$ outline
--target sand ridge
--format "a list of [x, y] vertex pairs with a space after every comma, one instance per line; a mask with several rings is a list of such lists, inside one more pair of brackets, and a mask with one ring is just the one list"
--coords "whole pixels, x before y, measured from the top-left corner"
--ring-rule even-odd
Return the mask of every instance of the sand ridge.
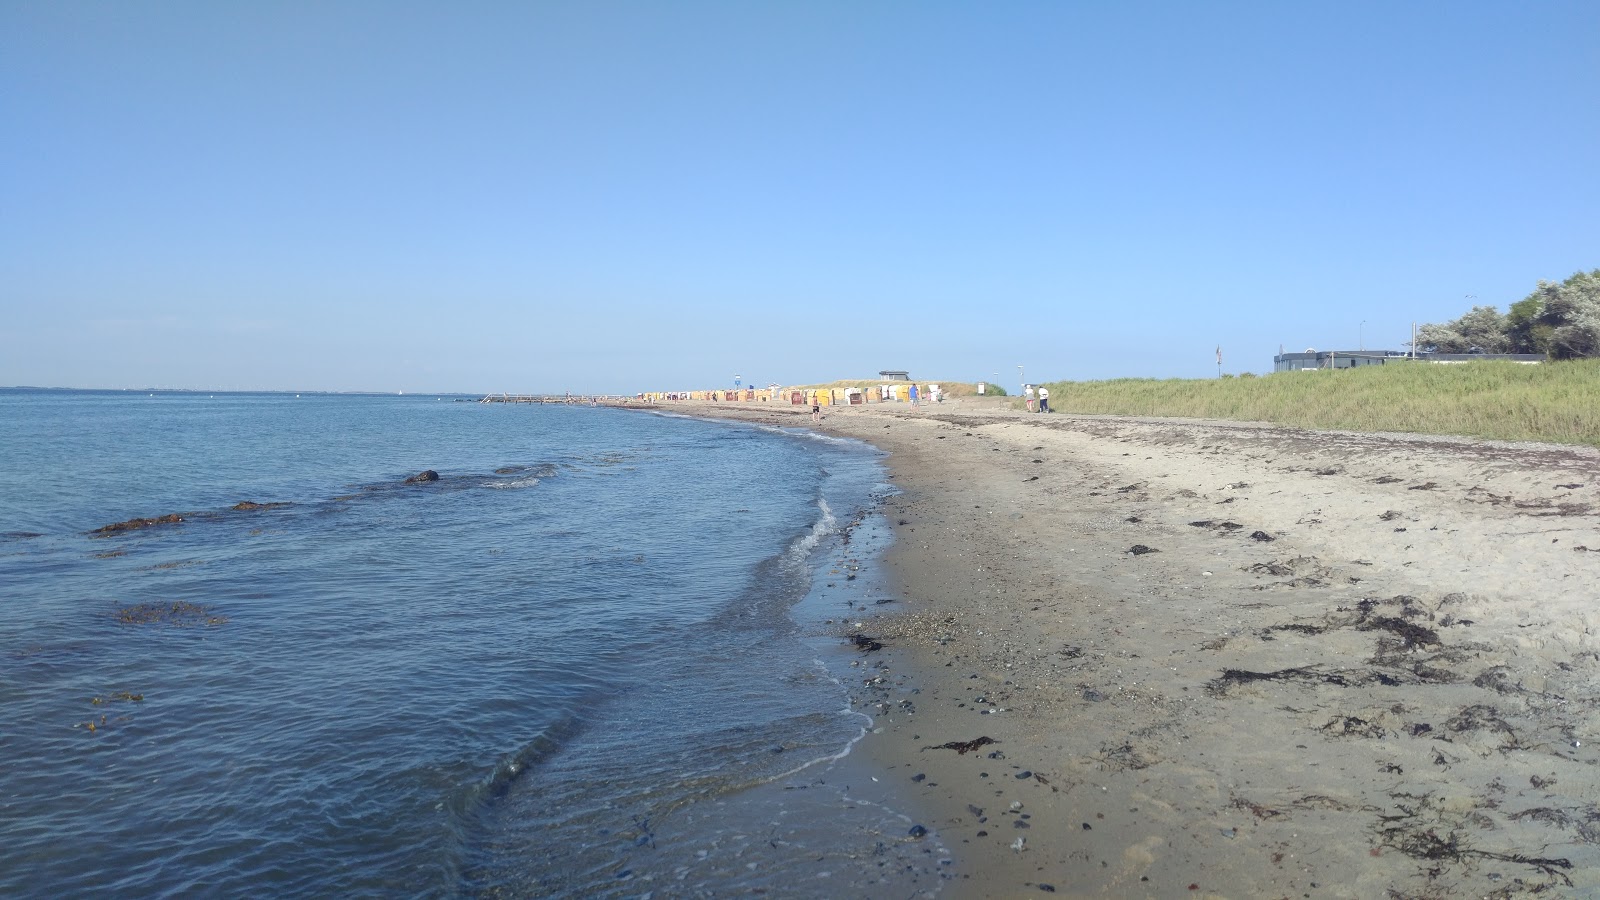
[[[1600, 453], [1584, 448], [1310, 431], [1251, 424], [1048, 415], [951, 404], [831, 409], [819, 428], [879, 445], [902, 492], [886, 503], [898, 540], [885, 561], [905, 600], [854, 616], [886, 649], [864, 655], [856, 702], [876, 715], [879, 734], [865, 745], [892, 778], [904, 778], [955, 859], [943, 896], [1240, 896], [1287, 897], [1582, 896], [1600, 893]], [[707, 413], [809, 427], [809, 418], [780, 408], [717, 407]]]

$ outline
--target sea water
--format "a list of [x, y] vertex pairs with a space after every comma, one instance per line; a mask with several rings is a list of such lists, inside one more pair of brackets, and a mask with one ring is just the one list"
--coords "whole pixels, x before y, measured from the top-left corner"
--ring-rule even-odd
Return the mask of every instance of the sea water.
[[[936, 893], [945, 851], [850, 750], [873, 723], [846, 696], [860, 660], [838, 635], [855, 612], [894, 599], [870, 574], [889, 533], [875, 511], [887, 488], [879, 454], [865, 445], [802, 432], [588, 406], [473, 403], [451, 397], [0, 390], [0, 456], [10, 477], [0, 507], [0, 895], [231, 896], [876, 896]], [[176, 513], [182, 522], [95, 534], [107, 524]], [[426, 468], [438, 481], [405, 483]]]

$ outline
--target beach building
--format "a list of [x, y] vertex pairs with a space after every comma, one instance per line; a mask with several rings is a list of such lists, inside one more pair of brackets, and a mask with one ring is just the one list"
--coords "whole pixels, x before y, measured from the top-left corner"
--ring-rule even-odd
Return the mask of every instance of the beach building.
[[1305, 371], [1323, 369], [1346, 369], [1360, 366], [1418, 362], [1441, 364], [1462, 363], [1487, 360], [1508, 360], [1525, 364], [1536, 364], [1544, 362], [1546, 358], [1543, 354], [1442, 353], [1422, 352], [1412, 355], [1409, 351], [1387, 350], [1341, 350], [1319, 351], [1309, 348], [1303, 352], [1278, 354], [1274, 358], [1274, 371]]
[[909, 373], [905, 371], [884, 370], [879, 372], [880, 379], [886, 381], [911, 381]]

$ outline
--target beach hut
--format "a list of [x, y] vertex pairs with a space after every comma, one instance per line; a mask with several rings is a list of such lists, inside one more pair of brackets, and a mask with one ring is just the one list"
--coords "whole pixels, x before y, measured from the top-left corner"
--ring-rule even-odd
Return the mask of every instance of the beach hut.
[[862, 405], [864, 402], [864, 396], [861, 390], [857, 388], [850, 388], [845, 391], [848, 405]]

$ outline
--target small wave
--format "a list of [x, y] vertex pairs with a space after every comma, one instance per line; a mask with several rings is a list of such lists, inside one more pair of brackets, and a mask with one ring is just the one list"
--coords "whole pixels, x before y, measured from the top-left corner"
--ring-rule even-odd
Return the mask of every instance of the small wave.
[[826, 499], [819, 497], [817, 502], [820, 512], [820, 516], [807, 533], [797, 538], [791, 545], [786, 555], [790, 563], [802, 565], [821, 540], [836, 531], [837, 521]]
[[526, 476], [548, 477], [556, 475], [560, 468], [554, 463], [544, 462], [546, 463], [509, 465], [496, 469], [492, 474], [500, 476]]
[[[868, 714], [852, 708], [847, 704], [839, 713], [842, 717], [863, 719], [855, 735], [847, 739], [837, 751], [825, 754], [809, 759], [786, 771], [759, 779], [759, 783], [770, 783], [789, 778], [815, 766], [836, 762], [850, 755], [856, 745], [870, 733], [876, 721]], [[834, 683], [842, 685], [837, 679], [833, 679]], [[823, 665], [818, 661], [817, 666]]]
[[837, 446], [858, 445], [864, 443], [854, 439], [825, 434], [807, 430], [800, 430], [793, 433], [797, 437]]
[[485, 482], [486, 487], [497, 489], [502, 489], [532, 487], [540, 483], [541, 479], [537, 477], [525, 477], [523, 478]]
[[489, 775], [472, 791], [473, 799], [479, 802], [492, 802], [503, 798], [527, 771], [558, 753], [582, 731], [585, 722], [575, 714], [569, 714], [550, 725], [530, 742], [502, 758]]

